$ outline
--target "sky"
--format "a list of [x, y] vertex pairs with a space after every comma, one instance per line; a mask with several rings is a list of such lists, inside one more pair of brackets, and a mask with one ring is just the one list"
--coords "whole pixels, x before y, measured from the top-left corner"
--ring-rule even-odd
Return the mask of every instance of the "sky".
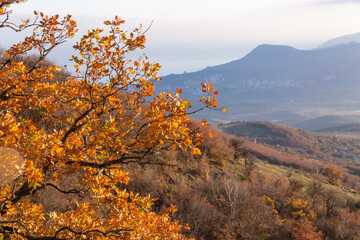
[[[125, 20], [129, 29], [140, 24], [146, 27], [153, 23], [147, 34], [147, 45], [145, 52], [152, 60], [158, 62], [163, 66], [160, 74], [178, 73], [196, 71], [211, 65], [217, 65], [241, 58], [259, 44], [278, 44], [289, 45], [299, 49], [312, 49], [332, 38], [353, 33], [360, 32], [360, 0], [245, 0], [140, 0], [134, 1], [112, 0], [63, 0], [59, 1], [51, 0], [30, 0], [26, 3], [18, 5], [13, 9], [14, 14], [21, 16], [30, 16], [34, 9], [49, 14], [64, 13], [71, 13], [79, 24], [79, 28], [83, 31], [94, 26], [101, 27], [101, 22], [117, 15]], [[9, 32], [6, 36], [0, 34], [0, 45], [6, 46], [17, 38]], [[52, 58], [63, 63], [67, 58], [68, 51], [61, 50]]]

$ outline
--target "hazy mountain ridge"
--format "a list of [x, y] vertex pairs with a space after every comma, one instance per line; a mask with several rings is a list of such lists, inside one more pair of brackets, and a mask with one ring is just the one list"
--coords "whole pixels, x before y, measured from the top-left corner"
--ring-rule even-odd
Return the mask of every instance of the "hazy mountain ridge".
[[333, 47], [333, 46], [349, 44], [353, 43], [360, 42], [360, 33], [353, 33], [355, 34], [351, 34], [338, 37], [331, 39], [320, 45], [317, 47], [320, 48]]
[[[241, 120], [241, 115], [250, 113], [259, 114], [266, 112], [288, 110], [298, 113], [315, 111], [314, 117], [324, 115], [315, 108], [340, 108], [352, 111], [360, 108], [360, 96], [358, 92], [360, 85], [360, 42], [332, 47], [310, 50], [299, 50], [289, 46], [275, 45], [261, 45], [257, 47], [243, 58], [218, 66], [209, 67], [197, 72], [165, 76], [163, 81], [157, 85], [159, 89], [165, 91], [176, 88], [183, 88], [184, 96], [195, 101], [201, 94], [199, 87], [201, 82], [207, 82], [211, 81], [220, 92], [219, 98], [221, 105], [229, 110], [227, 116], [216, 113], [209, 113], [206, 117], [216, 121]], [[278, 119], [264, 119], [271, 121], [287, 121], [279, 115]], [[244, 110], [244, 105], [250, 106], [248, 110]]]

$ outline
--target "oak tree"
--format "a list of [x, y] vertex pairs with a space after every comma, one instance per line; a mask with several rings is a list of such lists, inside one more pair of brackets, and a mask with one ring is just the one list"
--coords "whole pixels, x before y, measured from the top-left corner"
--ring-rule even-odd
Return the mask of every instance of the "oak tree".
[[293, 239], [298, 240], [321, 240], [323, 235], [324, 235], [321, 231], [317, 230], [308, 220], [304, 219], [294, 223], [296, 224], [294, 224], [292, 227], [292, 235]]
[[[23, 166], [11, 163], [11, 181], [0, 182], [0, 239], [184, 239], [179, 232], [182, 227], [178, 222], [171, 220], [171, 213], [176, 210], [172, 206], [160, 216], [151, 211], [152, 199], [132, 193], [124, 188], [130, 179], [129, 174], [123, 171], [121, 166], [128, 163], [170, 165], [172, 162], [158, 162], [153, 154], [161, 150], [170, 148], [188, 150], [193, 154], [201, 154], [198, 146], [203, 139], [203, 129], [190, 130], [190, 114], [205, 108], [217, 109], [216, 97], [217, 91], [209, 84], [202, 83], [203, 98], [199, 99], [204, 105], [201, 109], [190, 111], [191, 102], [180, 98], [181, 89], [176, 89], [176, 93], [166, 92], [154, 93], [154, 82], [160, 80], [157, 76], [160, 64], [150, 63], [145, 55], [136, 60], [129, 57], [129, 53], [145, 47], [145, 31], [140, 27], [128, 33], [121, 28], [125, 21], [117, 17], [104, 23], [104, 29], [92, 29], [75, 44], [77, 55], [72, 56], [76, 73], [59, 82], [53, 77], [63, 69], [43, 63], [50, 52], [68, 39], [74, 37], [77, 31], [76, 22], [68, 15], [62, 18], [58, 15], [48, 16], [41, 12], [34, 12], [34, 16], [17, 24], [12, 21], [11, 6], [27, 0], [0, 0], [0, 28], [8, 28], [19, 33], [25, 29], [32, 33], [5, 51], [5, 55], [0, 61], [0, 146], [17, 151], [23, 160]], [[48, 198], [46, 203], [34, 199], [34, 195], [45, 194], [50, 189], [61, 195], [71, 195], [76, 202], [60, 211], [50, 204], [54, 199]], [[27, 55], [37, 53], [31, 63], [24, 61]], [[62, 184], [66, 179], [75, 179], [66, 185]], [[7, 163], [13, 158], [4, 158]]]
[[329, 183], [336, 186], [341, 186], [341, 184], [345, 177], [344, 176], [342, 171], [335, 168], [336, 167], [331, 166], [327, 168], [326, 168], [323, 174], [326, 176]]

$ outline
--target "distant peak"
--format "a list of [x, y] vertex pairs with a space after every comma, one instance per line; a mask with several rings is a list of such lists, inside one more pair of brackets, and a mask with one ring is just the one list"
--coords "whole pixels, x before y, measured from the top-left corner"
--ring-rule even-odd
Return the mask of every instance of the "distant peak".
[[291, 49], [296, 50], [296, 49], [290, 46], [286, 45], [269, 44], [268, 44], [262, 44], [258, 46], [254, 49]]
[[332, 47], [340, 45], [344, 45], [358, 43], [360, 42], [360, 33], [353, 33], [355, 34], [351, 34], [338, 37], [331, 39], [328, 41], [317, 47], [319, 48], [325, 48]]
[[275, 53], [282, 52], [295, 52], [300, 51], [290, 46], [284, 45], [275, 45], [267, 44], [263, 44], [258, 46], [251, 52], [264, 51], [270, 51]]
[[243, 58], [250, 60], [254, 58], [256, 59], [261, 58], [265, 60], [273, 59], [286, 58], [296, 55], [301, 52], [301, 51], [290, 46], [284, 45], [279, 45], [263, 44], [258, 46]]

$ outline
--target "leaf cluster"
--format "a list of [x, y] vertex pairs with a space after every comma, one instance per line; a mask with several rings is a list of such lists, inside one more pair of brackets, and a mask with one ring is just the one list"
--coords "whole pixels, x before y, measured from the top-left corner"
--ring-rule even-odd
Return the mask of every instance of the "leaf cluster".
[[[9, 28], [15, 31], [31, 30], [31, 34], [4, 52], [7, 54], [0, 61], [0, 145], [8, 148], [17, 150], [23, 159], [22, 169], [7, 169], [17, 176], [11, 182], [1, 183], [0, 192], [0, 235], [4, 238], [35, 239], [184, 239], [179, 232], [183, 227], [176, 221], [172, 221], [171, 216], [176, 211], [174, 207], [167, 208], [163, 214], [157, 214], [150, 210], [154, 200], [149, 197], [142, 197], [123, 188], [130, 180], [129, 174], [122, 170], [122, 166], [133, 162], [142, 166], [149, 164], [172, 165], [167, 161], [159, 162], [149, 157], [164, 149], [175, 149], [188, 150], [193, 154], [200, 154], [199, 143], [203, 141], [203, 128], [191, 129], [189, 115], [200, 110], [190, 111], [191, 103], [180, 98], [181, 90], [155, 95], [154, 90], [160, 64], [150, 63], [145, 55], [136, 60], [131, 60], [129, 54], [145, 46], [145, 32], [140, 26], [129, 33], [121, 29], [125, 21], [117, 17], [104, 23], [108, 31], [99, 28], [89, 30], [74, 46], [78, 54], [72, 57], [76, 73], [59, 82], [54, 77], [63, 70], [56, 66], [43, 63], [50, 52], [68, 39], [74, 37], [77, 31], [76, 22], [68, 15], [61, 19], [59, 15], [50, 16], [34, 11], [34, 19], [23, 20], [19, 25], [11, 22], [11, 6], [25, 1], [8, 1], [0, 0], [0, 28]], [[73, 195], [76, 200], [74, 205], [63, 211], [45, 209], [43, 203], [34, 201], [34, 196], [51, 189], [63, 195]], [[216, 98], [212, 96], [218, 93], [210, 85], [203, 89], [207, 97], [202, 108], [217, 108]], [[37, 55], [31, 63], [24, 61], [26, 54], [36, 51]], [[74, 177], [74, 181], [65, 189], [60, 183], [65, 179]], [[36, 114], [32, 118], [29, 113]]]

